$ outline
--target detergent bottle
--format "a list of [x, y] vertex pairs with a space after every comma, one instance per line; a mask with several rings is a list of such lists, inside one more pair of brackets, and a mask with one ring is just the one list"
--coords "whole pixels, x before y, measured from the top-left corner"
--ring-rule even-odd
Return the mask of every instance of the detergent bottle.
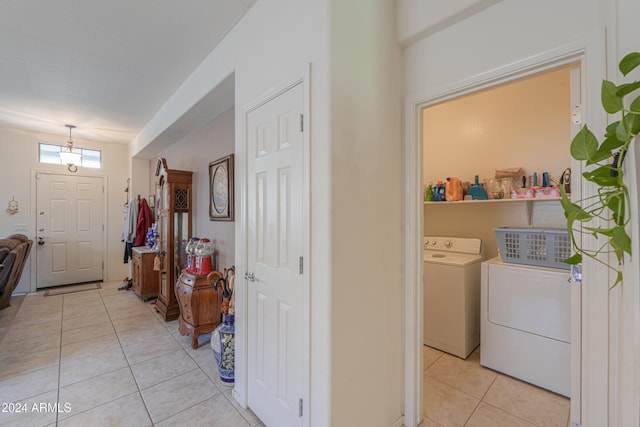
[[448, 177], [446, 185], [446, 201], [458, 201], [463, 200], [463, 191], [462, 184], [459, 178], [453, 177]]
[[445, 201], [446, 191], [445, 186], [441, 180], [438, 180], [435, 187], [433, 188], [433, 192], [432, 201], [436, 202], [437, 201]]

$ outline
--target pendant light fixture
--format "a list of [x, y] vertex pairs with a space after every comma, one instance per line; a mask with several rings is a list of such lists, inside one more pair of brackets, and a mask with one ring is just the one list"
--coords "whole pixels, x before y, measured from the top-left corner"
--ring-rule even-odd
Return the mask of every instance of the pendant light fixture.
[[77, 151], [73, 151], [73, 143], [71, 135], [72, 129], [77, 126], [66, 124], [65, 126], [69, 128], [69, 141], [67, 142], [67, 146], [65, 150], [58, 152], [62, 163], [68, 165], [68, 170], [71, 172], [77, 172], [77, 166], [81, 161], [82, 157], [81, 153]]

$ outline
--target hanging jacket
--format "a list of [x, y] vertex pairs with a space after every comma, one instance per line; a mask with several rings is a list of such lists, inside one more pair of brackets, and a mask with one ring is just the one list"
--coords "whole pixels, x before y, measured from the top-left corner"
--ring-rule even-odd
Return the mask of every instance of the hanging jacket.
[[121, 240], [127, 243], [133, 243], [135, 239], [136, 235], [136, 228], [137, 220], [139, 213], [138, 199], [132, 199], [127, 206], [126, 215], [124, 223], [124, 228]]
[[153, 222], [153, 218], [151, 210], [148, 205], [147, 201], [143, 198], [140, 202], [139, 207], [139, 211], [137, 219], [136, 232], [135, 238], [133, 246], [135, 247], [140, 246], [144, 246], [146, 234], [148, 229], [152, 226]]

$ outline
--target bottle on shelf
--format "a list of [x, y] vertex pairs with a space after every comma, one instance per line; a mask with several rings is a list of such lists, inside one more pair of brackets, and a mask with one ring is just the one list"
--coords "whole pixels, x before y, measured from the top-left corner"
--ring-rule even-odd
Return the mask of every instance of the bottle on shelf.
[[433, 197], [433, 187], [431, 182], [429, 182], [427, 187], [425, 191], [425, 197], [424, 201], [427, 202], [431, 202]]
[[446, 194], [446, 190], [442, 180], [438, 180], [435, 187], [433, 188], [433, 192], [432, 201], [437, 202], [441, 201], [445, 201]]

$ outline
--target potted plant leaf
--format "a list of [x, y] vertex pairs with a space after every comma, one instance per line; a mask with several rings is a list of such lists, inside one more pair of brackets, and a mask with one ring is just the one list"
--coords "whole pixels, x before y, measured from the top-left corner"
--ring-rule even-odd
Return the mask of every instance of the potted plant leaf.
[[[585, 255], [605, 265], [616, 273], [614, 287], [622, 281], [622, 267], [624, 263], [625, 254], [631, 255], [631, 239], [626, 230], [630, 217], [629, 188], [625, 185], [623, 162], [630, 146], [640, 131], [640, 96], [632, 98], [640, 86], [640, 81], [618, 85], [604, 79], [602, 86], [601, 99], [604, 110], [609, 114], [616, 114], [620, 119], [608, 125], [601, 143], [585, 124], [572, 141], [570, 149], [572, 158], [584, 162], [588, 170], [582, 174], [585, 180], [593, 183], [596, 187], [596, 193], [573, 204], [561, 185], [561, 202], [567, 221], [567, 228], [575, 254], [564, 261], [569, 264], [580, 264]], [[619, 63], [620, 72], [625, 76], [640, 65], [640, 52], [634, 52], [625, 56]], [[595, 249], [588, 249], [580, 245], [575, 233], [591, 234], [599, 243]], [[617, 262], [613, 264], [602, 259], [603, 254], [614, 254]], [[586, 224], [593, 220], [600, 225], [594, 226]]]

